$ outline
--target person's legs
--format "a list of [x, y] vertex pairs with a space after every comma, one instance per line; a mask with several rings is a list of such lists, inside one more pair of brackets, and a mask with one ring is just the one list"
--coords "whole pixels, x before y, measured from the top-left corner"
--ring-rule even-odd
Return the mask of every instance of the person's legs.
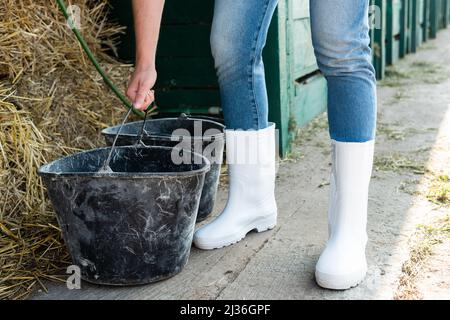
[[332, 148], [332, 168], [330, 189], [329, 224], [329, 237], [326, 247], [322, 253], [316, 266], [316, 280], [320, 286], [332, 289], [346, 289], [356, 285], [363, 280], [367, 270], [367, 265], [365, 256], [368, 189], [372, 168], [376, 121], [376, 83], [374, 69], [371, 63], [371, 57], [368, 18], [368, 0], [311, 0], [310, 5], [313, 43], [318, 64], [328, 83], [328, 115]]
[[310, 0], [312, 37], [319, 68], [326, 77], [328, 85], [328, 115], [331, 138], [336, 141], [345, 142], [365, 142], [375, 139], [376, 105], [376, 87], [375, 72], [371, 62], [371, 56], [368, 17], [368, 0]]
[[226, 127], [226, 150], [229, 178], [229, 194], [226, 207], [218, 218], [196, 231], [194, 238], [195, 245], [202, 249], [215, 249], [232, 244], [242, 239], [250, 230], [264, 231], [275, 227], [277, 217], [277, 210], [274, 193], [275, 181], [275, 125], [268, 123], [268, 104], [262, 57], [262, 51], [265, 44], [270, 21], [278, 0], [216, 0], [211, 39], [212, 52], [215, 60], [221, 95], [221, 99]]

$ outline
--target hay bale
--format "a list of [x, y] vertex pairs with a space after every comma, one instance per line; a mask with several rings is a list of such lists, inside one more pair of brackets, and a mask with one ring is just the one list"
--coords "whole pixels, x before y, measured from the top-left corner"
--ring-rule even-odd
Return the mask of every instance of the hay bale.
[[[118, 121], [125, 110], [105, 86], [87, 59], [57, 7], [56, 3], [46, 0], [3, 0], [0, 4], [0, 195], [0, 294], [0, 298], [24, 298], [38, 285], [43, 287], [42, 278], [57, 279], [54, 274], [63, 273], [61, 267], [67, 264], [69, 260], [50, 204], [46, 199], [44, 187], [36, 171], [44, 163], [68, 153], [102, 144], [99, 130]], [[124, 89], [131, 72], [130, 65], [123, 65], [104, 54], [104, 46], [113, 44], [122, 29], [106, 22], [107, 0], [94, 1], [80, 0], [71, 3], [80, 6], [82, 32], [93, 51], [97, 55], [113, 81]]]

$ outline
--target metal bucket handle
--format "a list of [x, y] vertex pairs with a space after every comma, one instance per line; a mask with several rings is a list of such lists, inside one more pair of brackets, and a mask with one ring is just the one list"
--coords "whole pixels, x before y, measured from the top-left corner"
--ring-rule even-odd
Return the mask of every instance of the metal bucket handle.
[[[101, 169], [101, 171], [103, 171], [108, 172], [109, 166], [113, 152], [115, 148], [116, 143], [123, 127], [134, 108], [130, 108], [123, 119], [115, 137], [109, 153], [107, 158], [104, 163]], [[134, 145], [138, 145], [140, 144], [146, 147], [146, 146], [142, 141], [146, 121], [149, 110], [153, 110], [152, 109], [154, 105], [153, 101], [149, 106], [144, 112], [144, 117], [143, 124], [140, 131], [137, 136], [138, 138], [137, 143]]]
[[141, 145], [145, 147], [147, 147], [148, 146], [144, 144], [142, 140], [145, 130], [145, 126], [147, 118], [149, 108], [144, 111], [144, 117], [141, 129], [137, 136], [138, 138], [135, 144], [136, 145]]

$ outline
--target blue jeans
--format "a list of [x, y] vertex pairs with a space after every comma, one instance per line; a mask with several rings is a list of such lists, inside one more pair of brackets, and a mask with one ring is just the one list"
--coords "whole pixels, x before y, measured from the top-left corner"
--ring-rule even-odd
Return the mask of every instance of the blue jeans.
[[[318, 64], [328, 83], [328, 116], [331, 139], [344, 142], [362, 142], [373, 140], [375, 136], [376, 110], [376, 84], [374, 68], [371, 63], [371, 57], [368, 18], [368, 0], [310, 0], [310, 9], [313, 45]], [[222, 107], [227, 128], [232, 129], [261, 129], [268, 126], [268, 103], [262, 54], [265, 44], [269, 25], [278, 0], [215, 0], [215, 10], [211, 35], [211, 46], [216, 68], [220, 88]]]

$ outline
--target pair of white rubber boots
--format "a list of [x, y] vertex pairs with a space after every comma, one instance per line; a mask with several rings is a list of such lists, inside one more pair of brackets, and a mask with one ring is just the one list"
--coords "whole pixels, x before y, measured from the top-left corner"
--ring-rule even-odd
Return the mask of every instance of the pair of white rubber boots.
[[[317, 283], [324, 288], [343, 290], [353, 287], [364, 279], [367, 269], [365, 250], [367, 239], [366, 228], [368, 192], [373, 160], [374, 141], [359, 143], [346, 143], [332, 140], [332, 163], [330, 204], [328, 216], [329, 222], [329, 240], [317, 263], [315, 275]], [[213, 221], [197, 230], [194, 236], [194, 243], [198, 248], [207, 250], [219, 248], [233, 244], [244, 238], [248, 232], [254, 230], [260, 232], [275, 228], [277, 217], [277, 208], [274, 194], [276, 169], [275, 144], [275, 125], [271, 124], [268, 128], [252, 131], [226, 130], [226, 153], [229, 172], [229, 195], [227, 204], [223, 212]]]

